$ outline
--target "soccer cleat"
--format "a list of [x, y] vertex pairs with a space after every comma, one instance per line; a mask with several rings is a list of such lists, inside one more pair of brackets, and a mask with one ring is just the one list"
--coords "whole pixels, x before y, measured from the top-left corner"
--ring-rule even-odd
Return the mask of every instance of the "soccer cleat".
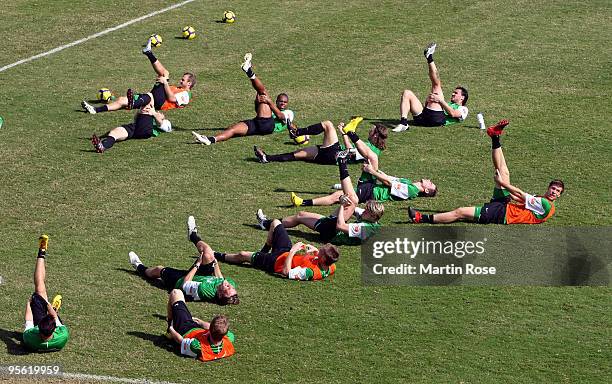
[[422, 214], [417, 210], [411, 207], [408, 207], [408, 215], [410, 220], [414, 223], [421, 223], [422, 221]]
[[133, 108], [134, 104], [134, 94], [132, 89], [130, 88], [129, 87], [126, 93], [127, 100], [127, 104], [126, 108], [127, 110], [131, 110]]
[[259, 162], [263, 164], [268, 163], [267, 157], [265, 152], [257, 146], [255, 146], [253, 147], [255, 155], [259, 160]]
[[189, 216], [187, 220], [187, 230], [188, 228], [187, 235], [188, 235], [186, 239], [191, 240], [191, 237], [192, 233], [197, 233], [197, 227], [194, 216]]
[[341, 184], [339, 183], [333, 185], [332, 184], [331, 189], [337, 190], [341, 190], [343, 189]]
[[197, 132], [193, 131], [192, 130], [192, 135], [196, 141], [202, 144], [209, 145], [211, 145], [211, 142], [206, 136], [198, 134]]
[[433, 61], [433, 57], [432, 57], [435, 52], [437, 45], [435, 42], [432, 42], [425, 48], [424, 53], [425, 58], [429, 61]]
[[402, 132], [408, 130], [410, 128], [408, 124], [399, 124], [394, 128], [391, 130], [394, 132]]
[[298, 128], [292, 125], [290, 126], [288, 126], [288, 131], [290, 139], [294, 140], [299, 136], [298, 133]]
[[342, 161], [346, 162], [347, 161], [350, 154], [350, 150], [346, 149], [348, 150], [339, 151], [335, 156], [335, 160], [338, 162], [342, 162]]
[[97, 135], [93, 134], [91, 138], [91, 142], [94, 147], [95, 151], [98, 153], [103, 153], [105, 150], [105, 148], [101, 141]]
[[487, 134], [491, 137], [495, 136], [499, 136], [503, 134], [503, 130], [509, 123], [508, 119], [503, 119], [494, 125], [487, 128]]
[[359, 116], [357, 116], [347, 123], [342, 129], [343, 133], [347, 134], [349, 132], [355, 132], [358, 125], [363, 121], [363, 117]]
[[263, 212], [262, 209], [258, 209], [256, 214], [257, 222], [258, 220], [258, 225], [262, 230], [266, 230], [264, 223], [268, 220], [266, 216]]
[[291, 196], [290, 199], [293, 205], [297, 207], [301, 206], [302, 205], [304, 200], [298, 196], [293, 192], [291, 192]]
[[60, 309], [62, 304], [62, 297], [61, 295], [57, 295], [53, 298], [52, 303], [53, 310], [54, 309], [57, 313]]
[[246, 74], [252, 66], [251, 62], [252, 58], [252, 53], [246, 53], [244, 57], [244, 61], [241, 66], [242, 69]]
[[152, 40], [153, 39], [149, 38], [145, 47], [142, 51], [143, 54], [148, 54], [146, 53], [151, 52], [152, 48]]
[[45, 251], [48, 249], [48, 245], [49, 239], [48, 235], [44, 234], [39, 237], [39, 244], [38, 242], [39, 251]]
[[81, 104], [82, 108], [85, 109], [88, 113], [92, 114], [96, 114], [96, 111], [94, 107], [86, 101], [84, 99]]
[[128, 255], [130, 264], [135, 268], [133, 269], [137, 269], [138, 265], [141, 265], [142, 263], [138, 256], [135, 252], [131, 251], [130, 251]]

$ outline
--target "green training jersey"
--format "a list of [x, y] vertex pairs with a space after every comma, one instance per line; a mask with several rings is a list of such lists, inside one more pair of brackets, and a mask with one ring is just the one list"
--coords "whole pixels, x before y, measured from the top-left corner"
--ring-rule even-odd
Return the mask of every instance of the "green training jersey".
[[388, 201], [395, 201], [413, 199], [418, 196], [419, 190], [416, 186], [412, 184], [411, 180], [404, 178], [392, 178], [392, 186], [387, 186], [383, 184], [377, 184], [373, 189], [373, 195], [374, 199], [381, 202]]
[[23, 340], [27, 347], [33, 350], [42, 351], [50, 351], [62, 349], [66, 344], [69, 338], [68, 328], [64, 325], [56, 326], [56, 328], [50, 340], [42, 340], [38, 326], [33, 327], [28, 329], [23, 332]]
[[[274, 120], [274, 131], [272, 132], [279, 132], [283, 131], [287, 129], [287, 125], [285, 120], [283, 120], [279, 119], [273, 112], [272, 116]], [[295, 120], [294, 119], [294, 113], [292, 110], [286, 109], [285, 110], [281, 110], [285, 116], [286, 120], [287, 118], [291, 121]]]
[[[359, 179], [360, 182], [376, 181], [376, 177], [371, 174], [367, 172], [363, 171], [362, 172]], [[381, 155], [383, 150], [377, 147], [369, 141], [367, 141], [366, 144], [372, 151], [373, 152], [380, 158]], [[361, 161], [363, 159], [357, 159], [357, 161]]]
[[455, 110], [459, 110], [461, 113], [461, 117], [459, 118], [455, 118], [448, 115], [446, 111], [444, 111], [445, 115], [445, 125], [448, 125], [457, 123], [462, 122], [467, 118], [468, 112], [468, 108], [455, 103], [449, 103], [450, 107]]
[[195, 275], [191, 281], [189, 281], [183, 289], [184, 278], [179, 279], [176, 284], [175, 288], [182, 290], [195, 301], [212, 301], [215, 297], [218, 286], [226, 279], [233, 287], [237, 287], [234, 280], [230, 278], [220, 278], [213, 276], [207, 276]]
[[356, 223], [352, 223], [348, 224], [349, 228], [348, 234], [341, 231], [338, 231], [334, 237], [330, 242], [337, 245], [359, 245], [364, 240], [370, 237], [380, 230], [381, 224], [377, 223], [365, 222], [360, 222]]

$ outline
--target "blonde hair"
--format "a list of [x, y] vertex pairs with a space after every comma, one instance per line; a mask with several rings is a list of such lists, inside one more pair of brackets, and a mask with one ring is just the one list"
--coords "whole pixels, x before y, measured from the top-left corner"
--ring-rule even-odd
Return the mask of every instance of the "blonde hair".
[[368, 200], [365, 204], [365, 210], [370, 212], [370, 214], [374, 217], [376, 221], [380, 220], [384, 213], [384, 205], [380, 202], [373, 200]]

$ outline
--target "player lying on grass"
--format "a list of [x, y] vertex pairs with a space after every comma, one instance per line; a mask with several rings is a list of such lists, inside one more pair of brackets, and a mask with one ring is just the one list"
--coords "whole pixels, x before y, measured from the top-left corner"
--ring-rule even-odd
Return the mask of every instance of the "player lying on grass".
[[172, 132], [172, 126], [170, 121], [166, 119], [164, 114], [155, 110], [152, 102], [141, 108], [136, 114], [132, 123], [127, 124], [114, 128], [110, 131], [100, 138], [95, 134], [92, 135], [91, 142], [96, 152], [102, 153], [111, 148], [117, 142], [133, 139], [146, 139], [157, 136], [162, 132]]
[[220, 261], [235, 264], [248, 264], [256, 268], [294, 280], [320, 280], [335, 273], [335, 264], [340, 256], [338, 248], [331, 244], [325, 244], [319, 249], [311, 245], [300, 242], [293, 245], [283, 224], [277, 219], [269, 220], [264, 217], [260, 209], [258, 215], [260, 228], [268, 230], [267, 239], [262, 249], [258, 252], [242, 251], [238, 253], [230, 254], [215, 252], [215, 257]]
[[252, 85], [256, 92], [255, 105], [256, 117], [249, 120], [245, 120], [235, 123], [219, 134], [212, 136], [205, 136], [193, 131], [192, 135], [197, 142], [208, 145], [238, 137], [258, 135], [267, 135], [287, 129], [287, 124], [295, 119], [293, 111], [287, 109], [288, 103], [288, 96], [285, 92], [278, 95], [275, 102], [272, 101], [263, 83], [254, 73], [251, 62], [252, 57], [252, 53], [247, 53], [244, 58], [242, 69], [250, 79]]
[[428, 64], [428, 71], [431, 82], [431, 91], [425, 101], [424, 106], [411, 89], [404, 90], [401, 97], [400, 110], [401, 117], [400, 122], [392, 131], [399, 132], [404, 131], [409, 129], [408, 115], [409, 111], [413, 116], [414, 120], [413, 124], [423, 126], [441, 126], [464, 121], [468, 114], [468, 109], [466, 106], [468, 99], [468, 92], [466, 88], [459, 86], [455, 88], [451, 96], [449, 104], [445, 101], [441, 83], [437, 68], [434, 62], [433, 57], [436, 47], [436, 43], [432, 43], [423, 51]]
[[189, 270], [181, 270], [163, 266], [147, 267], [142, 263], [138, 255], [133, 252], [129, 252], [129, 261], [141, 277], [152, 280], [160, 278], [168, 290], [180, 289], [194, 301], [206, 301], [215, 303], [219, 305], [239, 304], [239, 298], [235, 287], [236, 283], [231, 278], [224, 278], [210, 246], [199, 238], [194, 217], [189, 215], [188, 222], [188, 238], [196, 247], [199, 253], [199, 257]]
[[[342, 149], [340, 145], [336, 131], [331, 121], [323, 121], [323, 122], [299, 129], [292, 126], [291, 133], [292, 137], [307, 135], [316, 135], [323, 133], [323, 144], [321, 145], [306, 147], [293, 152], [275, 155], [266, 154], [262, 149], [256, 146], [254, 148], [255, 155], [261, 163], [295, 161], [304, 161], [324, 165], [336, 165], [336, 156]], [[366, 143], [361, 142], [355, 132], [358, 125], [363, 119], [362, 117], [356, 117], [347, 124], [339, 123], [339, 130], [351, 140], [356, 146], [361, 158], [368, 160], [373, 167], [378, 168], [378, 154], [386, 148], [387, 131], [385, 127], [381, 125], [376, 125], [370, 130], [368, 142]], [[362, 143], [359, 145], [355, 144], [358, 142]]]
[[69, 333], [67, 328], [61, 321], [58, 315], [61, 305], [62, 296], [58, 295], [54, 297], [52, 304], [49, 303], [45, 284], [46, 274], [46, 270], [45, 259], [47, 255], [48, 243], [48, 235], [42, 235], [39, 239], [39, 247], [34, 274], [34, 282], [35, 290], [31, 297], [26, 304], [25, 317], [25, 329], [23, 333], [23, 340], [26, 347], [31, 350], [38, 351], [53, 351], [62, 349], [66, 344], [69, 338]]
[[235, 339], [234, 335], [229, 329], [229, 322], [226, 316], [215, 316], [210, 323], [201, 320], [192, 316], [187, 307], [185, 302], [185, 298], [181, 290], [175, 289], [170, 292], [167, 310], [167, 319], [169, 324], [168, 331], [169, 337], [180, 346], [180, 351], [182, 355], [193, 357], [203, 361], [211, 361], [231, 356], [235, 353], [233, 343]]
[[[437, 193], [437, 186], [429, 179], [422, 179], [414, 182], [409, 179], [390, 176], [380, 170], [376, 170], [368, 163], [364, 163], [362, 166], [364, 173], [374, 176], [374, 180], [367, 180], [359, 182], [355, 188], [355, 192], [358, 198], [358, 203], [364, 203], [370, 200], [374, 200], [382, 202], [389, 201], [398, 201], [412, 199], [419, 197], [434, 197]], [[303, 199], [291, 192], [291, 201], [294, 206], [326, 206], [339, 203], [344, 192], [339, 190], [329, 195], [313, 199]]]
[[495, 171], [495, 186], [491, 201], [482, 206], [462, 207], [449, 212], [434, 214], [423, 214], [414, 208], [409, 208], [409, 218], [416, 223], [451, 223], [457, 221], [470, 221], [482, 224], [537, 224], [545, 222], [555, 213], [554, 201], [561, 196], [564, 190], [564, 183], [560, 180], [551, 181], [544, 196], [533, 196], [510, 184], [510, 175], [501, 146], [500, 137], [504, 128], [508, 124], [508, 120], [503, 120], [488, 128], [486, 133], [492, 138], [492, 160]]
[[[348, 151], [342, 151], [338, 156], [341, 186], [344, 194], [339, 200], [342, 205], [330, 216], [324, 216], [316, 213], [301, 211], [294, 215], [282, 219], [283, 225], [287, 228], [292, 228], [301, 224], [319, 233], [321, 241], [337, 244], [347, 244], [352, 245], [359, 244], [372, 235], [381, 227], [378, 222], [384, 213], [384, 207], [382, 203], [372, 200], [367, 201], [364, 209], [356, 207], [359, 200], [353, 187], [347, 166]], [[258, 210], [258, 219], [261, 223], [265, 217], [262, 212]], [[358, 220], [353, 223], [347, 223], [354, 213]]]
[[91, 114], [111, 111], [115, 111], [121, 109], [139, 109], [152, 102], [155, 110], [167, 110], [177, 108], [182, 108], [188, 104], [191, 100], [191, 90], [196, 86], [196, 78], [194, 74], [190, 72], [185, 72], [179, 82], [178, 86], [168, 85], [169, 72], [153, 54], [151, 48], [151, 39], [149, 39], [146, 46], [143, 50], [143, 54], [147, 56], [151, 63], [153, 68], [157, 75], [156, 83], [149, 93], [136, 94], [129, 88], [127, 92], [127, 96], [122, 96], [110, 103], [99, 107], [95, 107], [85, 101], [81, 102], [82, 107]]

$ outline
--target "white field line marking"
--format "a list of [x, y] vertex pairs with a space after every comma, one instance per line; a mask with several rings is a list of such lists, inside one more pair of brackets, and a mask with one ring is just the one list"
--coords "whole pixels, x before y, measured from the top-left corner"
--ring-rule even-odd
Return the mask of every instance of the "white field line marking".
[[154, 381], [146, 379], [136, 379], [124, 378], [109, 376], [99, 375], [95, 375], [76, 373], [64, 373], [58, 377], [64, 378], [82, 380], [90, 380], [112, 382], [122, 383], [137, 384], [173, 384], [166, 381]]
[[14, 63], [1, 67], [0, 72], [2, 72], [13, 67], [44, 57], [90, 40], [120, 29], [140, 21], [179, 7], [192, 2], [196, 0], [186, 0], [182, 2], [137, 18], [124, 23], [89, 36], [58, 47], [43, 53], [38, 54], [28, 58], [20, 60]]

